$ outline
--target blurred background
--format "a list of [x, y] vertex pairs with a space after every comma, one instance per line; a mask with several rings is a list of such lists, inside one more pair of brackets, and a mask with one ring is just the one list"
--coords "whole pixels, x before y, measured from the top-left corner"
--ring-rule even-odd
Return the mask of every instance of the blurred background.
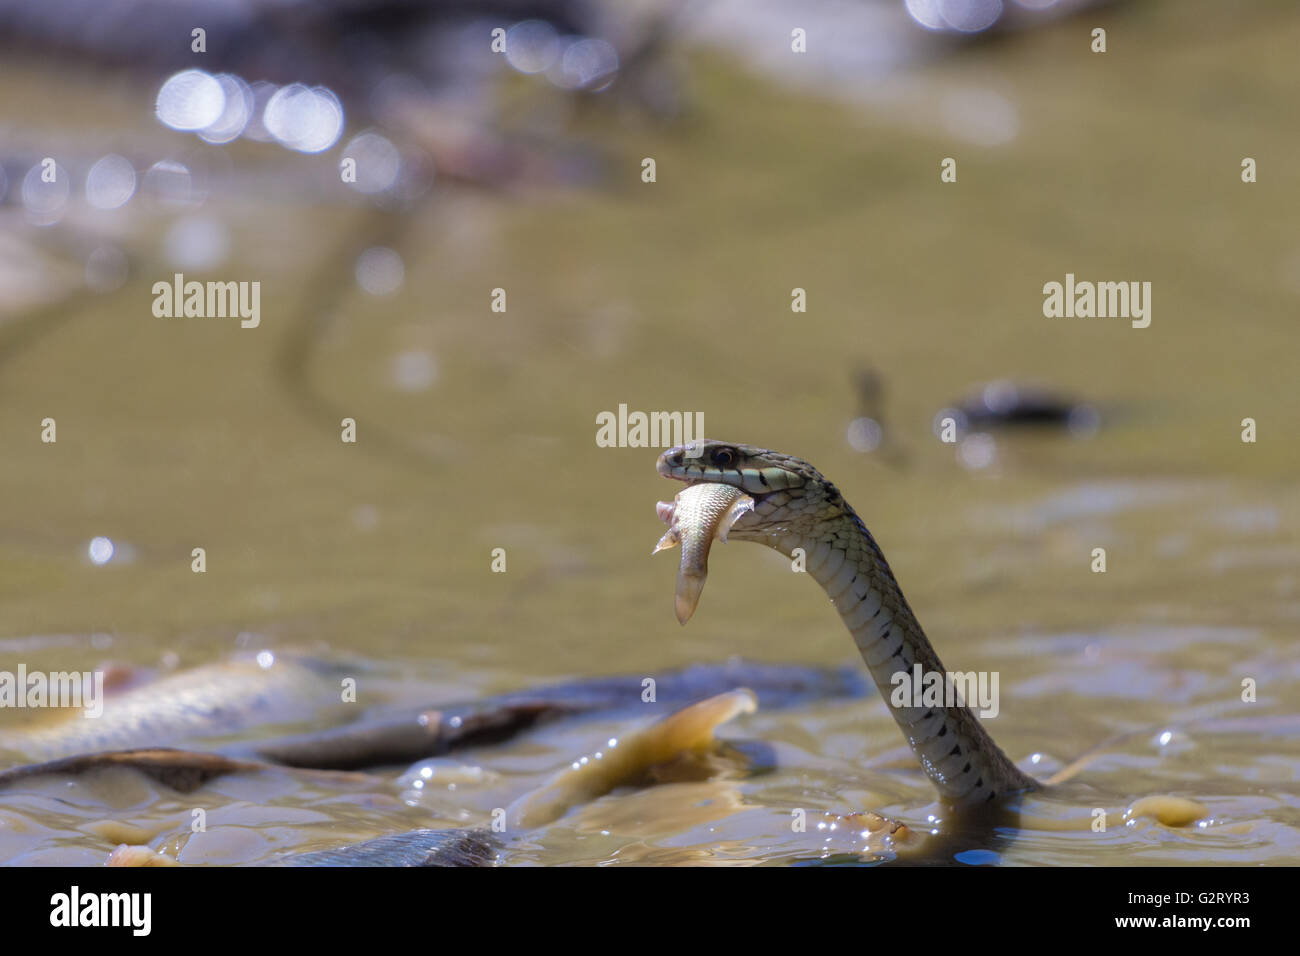
[[[1102, 773], [1115, 792], [1190, 788], [1237, 831], [1078, 845], [1058, 835], [1021, 842], [1028, 862], [1262, 862], [1296, 856], [1300, 805], [1293, 702], [1299, 698], [1300, 542], [1296, 478], [1300, 137], [1295, 121], [1300, 10], [1285, 0], [1238, 5], [1206, 0], [892, 0], [556, 2], [0, 0], [0, 494], [0, 660], [53, 669], [116, 661], [166, 670], [220, 660], [237, 649], [302, 648], [363, 659], [393, 677], [463, 697], [571, 676], [631, 672], [728, 657], [841, 664], [854, 650], [818, 590], [761, 548], [718, 547], [700, 612], [684, 630], [671, 615], [675, 559], [648, 557], [661, 532], [653, 504], [677, 490], [654, 474], [655, 448], [599, 448], [595, 416], [620, 408], [702, 413], [706, 434], [805, 456], [836, 482], [872, 530], [949, 667], [1001, 670], [1003, 706], [992, 732], [1016, 760], [1039, 751], [1066, 759], [1116, 732], [1237, 700], [1242, 677], [1256, 677], [1267, 730], [1142, 744]], [[850, 768], [899, 741], [877, 700], [833, 711], [754, 718], [747, 733], [787, 745], [793, 781], [814, 779], [825, 805], [923, 806], [924, 779], [876, 794]], [[1151, 282], [1151, 320], [1044, 318], [1042, 286], [1070, 273], [1082, 280]], [[152, 285], [185, 279], [260, 282], [260, 321], [155, 317]], [[584, 858], [557, 834], [538, 860]], [[666, 842], [689, 848], [715, 839], [682, 826]], [[341, 419], [356, 419], [356, 444], [340, 441]], [[791, 289], [806, 289], [807, 312], [791, 312]], [[936, 432], [945, 416], [959, 425], [954, 444]], [[1258, 182], [1242, 183], [1244, 158], [1258, 161]], [[958, 181], [940, 182], [940, 161], [952, 157]], [[505, 548], [507, 572], [492, 573], [492, 549]], [[1244, 418], [1256, 419], [1258, 442], [1242, 442]], [[1091, 571], [1096, 547], [1107, 549], [1107, 573]], [[765, 837], [735, 837], [762, 857]]]

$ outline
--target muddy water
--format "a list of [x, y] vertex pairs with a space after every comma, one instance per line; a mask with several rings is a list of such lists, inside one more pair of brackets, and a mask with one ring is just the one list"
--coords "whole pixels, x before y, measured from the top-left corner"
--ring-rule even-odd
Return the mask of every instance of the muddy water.
[[[1288, 863], [1300, 858], [1300, 662], [1300, 498], [1295, 494], [1300, 253], [1295, 206], [1300, 172], [1279, 160], [1300, 148], [1289, 112], [1300, 17], [1279, 7], [1242, 22], [1208, 4], [1163, 3], [1113, 21], [1128, 39], [1102, 61], [1088, 58], [1072, 24], [911, 73], [920, 90], [992, 90], [1017, 116], [1016, 135], [996, 146], [961, 143], [919, 114], [836, 104], [706, 56], [693, 63], [690, 120], [668, 128], [588, 118], [580, 132], [611, 162], [608, 188], [509, 195], [438, 186], [404, 219], [278, 185], [329, 172], [335, 160], [231, 149], [250, 174], [188, 215], [217, 223], [231, 241], [215, 277], [262, 281], [262, 326], [152, 317], [150, 285], [173, 272], [162, 237], [176, 213], [145, 207], [89, 217], [129, 248], [137, 268], [122, 289], [101, 295], [73, 291], [77, 251], [4, 206], [5, 235], [38, 264], [50, 302], [7, 306], [0, 330], [0, 427], [8, 452], [0, 478], [0, 667], [57, 670], [103, 663], [185, 668], [260, 648], [317, 650], [364, 661], [363, 701], [461, 698], [578, 675], [643, 672], [731, 655], [835, 665], [853, 648], [819, 589], [773, 554], [739, 544], [717, 546], [701, 608], [685, 629], [672, 618], [673, 560], [648, 556], [661, 531], [653, 503], [677, 490], [654, 475], [655, 450], [596, 447], [595, 415], [619, 407], [703, 412], [707, 433], [806, 456], [835, 481], [869, 524], [948, 667], [999, 671], [1002, 701], [989, 729], [1012, 757], [1042, 774], [1118, 732], [1139, 731], [1092, 763], [1076, 788], [1026, 801], [1020, 828], [990, 850], [1005, 863]], [[190, 863], [247, 863], [418, 826], [475, 823], [629, 724], [566, 726], [441, 764], [417, 791], [390, 774], [343, 785], [272, 774], [226, 778], [183, 797], [123, 774], [23, 785], [0, 807], [0, 861], [99, 864], [117, 842], [147, 842]], [[921, 828], [936, 806], [879, 699], [741, 717], [722, 736], [773, 747], [775, 767], [612, 794], [511, 845], [512, 862], [759, 863], [852, 850], [844, 836], [791, 832], [791, 809], [878, 810]], [[1042, 383], [1096, 401], [1106, 416], [1095, 437], [997, 434], [988, 466], [974, 469], [930, 433], [932, 413], [972, 385], [998, 376]], [[150, 126], [147, 91], [28, 70], [2, 93], [9, 127], [36, 141], [54, 125], [45, 96], [76, 106], [78, 142], [191, 148]], [[1152, 282], [1152, 326], [1103, 319], [1045, 320], [1040, 287], [1065, 277]], [[884, 371], [896, 465], [852, 451], [844, 436], [859, 407], [851, 376], [863, 364]], [[1156, 792], [1194, 796], [1212, 811], [1207, 825], [1174, 831], [1146, 821], [1092, 833], [1088, 815]], [[393, 245], [405, 261], [405, 283], [394, 296], [370, 297], [350, 280], [354, 258], [371, 244]], [[115, 559], [96, 566], [85, 555], [96, 535], [115, 542]], [[938, 184], [939, 159], [958, 157], [958, 184]], [[1243, 155], [1260, 159], [1260, 183], [1239, 182]], [[639, 159], [657, 157], [659, 183], [639, 183]], [[808, 313], [790, 313], [792, 287], [808, 289]], [[356, 445], [339, 441], [341, 417], [358, 421]], [[38, 441], [42, 418], [57, 419], [57, 444]], [[508, 312], [488, 311], [495, 287], [508, 289]], [[1258, 442], [1241, 442], [1242, 418], [1257, 419]], [[193, 808], [207, 810], [207, 832], [190, 833]], [[190, 571], [194, 547], [206, 548], [207, 572]], [[506, 573], [492, 573], [493, 548], [506, 549]], [[1093, 548], [1106, 548], [1106, 573], [1092, 572]], [[6, 729], [28, 715], [0, 711]]]

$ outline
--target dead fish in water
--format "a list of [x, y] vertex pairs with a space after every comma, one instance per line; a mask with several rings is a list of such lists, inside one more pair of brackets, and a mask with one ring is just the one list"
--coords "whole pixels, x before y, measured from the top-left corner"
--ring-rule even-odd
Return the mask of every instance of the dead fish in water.
[[234, 734], [253, 727], [348, 716], [351, 709], [342, 702], [339, 682], [348, 672], [338, 664], [263, 651], [259, 654], [172, 674], [150, 683], [104, 697], [102, 715], [87, 720], [81, 712], [0, 734], [0, 751], [11, 750], [35, 761], [100, 751], [165, 746], [202, 738]]
[[[721, 664], [702, 664], [644, 675], [608, 676], [547, 685], [462, 703], [442, 703], [390, 714], [373, 714], [347, 725], [229, 748], [224, 751], [294, 767], [346, 770], [412, 762], [469, 747], [500, 742], [558, 719], [583, 718], [682, 707], [742, 686], [758, 692], [768, 709], [784, 709], [827, 699], [864, 697], [871, 689], [859, 667], [821, 668], [790, 664], [767, 664], [736, 658]], [[652, 676], [656, 684], [655, 701], [649, 705], [643, 698], [645, 676]]]
[[507, 819], [512, 827], [531, 829], [552, 823], [575, 805], [590, 801], [620, 786], [631, 785], [643, 779], [651, 770], [684, 756], [710, 748], [715, 744], [714, 728], [738, 715], [757, 711], [757, 698], [750, 689], [740, 688], [689, 706], [622, 740], [611, 739], [604, 748], [575, 762], [544, 787], [518, 800], [507, 809]]
[[[658, 770], [713, 750], [718, 745], [713, 733], [720, 724], [757, 709], [757, 696], [745, 687], [699, 701], [621, 739], [612, 739], [601, 750], [579, 759], [539, 789], [514, 801], [506, 811], [508, 826], [515, 833], [546, 826], [580, 804], [589, 802], [619, 787], [644, 785]], [[456, 829], [442, 830], [421, 829], [330, 849], [286, 856], [272, 864], [279, 866], [479, 866], [494, 863], [502, 844], [485, 829]], [[107, 767], [128, 767], [188, 793], [211, 778], [228, 773], [276, 771], [303, 774], [261, 764], [237, 762], [216, 755], [171, 751], [133, 751], [72, 758], [0, 773], [0, 786], [48, 774], [76, 774]], [[143, 845], [118, 847], [110, 859], [114, 866], [160, 865], [176, 861]], [[326, 779], [373, 779], [350, 774], [327, 775], [313, 770], [312, 775]]]
[[[588, 802], [617, 788], [642, 784], [655, 769], [715, 747], [714, 729], [739, 714], [756, 711], [757, 701], [753, 692], [742, 687], [692, 704], [621, 740], [613, 740], [602, 750], [578, 760], [541, 788], [516, 800], [505, 812], [509, 828], [516, 833], [548, 825], [579, 804]], [[272, 864], [278, 866], [481, 866], [494, 864], [503, 845], [494, 834], [482, 828], [441, 830], [423, 829], [380, 837], [357, 844], [289, 856]]]
[[[374, 707], [353, 721], [304, 733], [227, 743], [215, 749], [228, 757], [323, 770], [351, 770], [408, 763], [469, 747], [498, 743], [555, 720], [641, 712], [663, 713], [742, 686], [756, 690], [769, 708], [787, 708], [821, 700], [865, 696], [871, 687], [857, 667], [825, 668], [735, 660], [635, 675], [616, 675], [569, 681], [467, 701], [436, 702], [419, 707]], [[199, 667], [105, 696], [105, 713], [97, 720], [85, 720], [79, 712], [54, 722], [14, 728], [0, 736], [0, 748], [26, 760], [51, 760], [94, 752], [170, 746], [282, 724], [349, 715], [356, 709], [340, 703], [338, 678], [359, 669], [281, 653], [268, 668], [244, 659]], [[645, 676], [656, 680], [656, 700], [648, 705], [643, 698]]]
[[745, 514], [753, 510], [754, 500], [734, 486], [717, 483], [698, 483], [687, 487], [677, 494], [673, 503], [659, 502], [656, 507], [657, 514], [669, 527], [651, 554], [679, 545], [683, 547], [675, 598], [676, 617], [683, 626], [694, 613], [707, 578], [709, 553], [713, 539], [725, 541], [730, 528]]

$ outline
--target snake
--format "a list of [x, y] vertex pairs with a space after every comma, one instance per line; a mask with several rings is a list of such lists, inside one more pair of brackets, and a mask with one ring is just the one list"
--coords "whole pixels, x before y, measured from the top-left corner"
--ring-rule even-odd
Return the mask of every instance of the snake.
[[[666, 449], [656, 460], [659, 475], [695, 486], [703, 484], [727, 485], [741, 491], [753, 504], [727, 512], [729, 538], [765, 545], [792, 559], [802, 558], [804, 570], [819, 583], [837, 610], [878, 688], [889, 688], [898, 673], [944, 676], [948, 674], [907, 601], [883, 553], [867, 527], [833, 483], [801, 458], [758, 447], [716, 440], [700, 440]], [[897, 702], [882, 693], [903, 736], [944, 804], [960, 815], [999, 805], [1012, 795], [1041, 789], [1043, 785], [1017, 768], [967, 706], [914, 706], [915, 700]]]

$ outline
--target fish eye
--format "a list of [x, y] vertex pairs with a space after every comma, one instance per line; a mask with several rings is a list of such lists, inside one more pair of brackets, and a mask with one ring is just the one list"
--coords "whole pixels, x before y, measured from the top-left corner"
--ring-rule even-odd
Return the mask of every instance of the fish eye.
[[736, 460], [736, 450], [725, 447], [716, 449], [711, 454], [710, 459], [712, 464], [721, 467], [728, 467]]

